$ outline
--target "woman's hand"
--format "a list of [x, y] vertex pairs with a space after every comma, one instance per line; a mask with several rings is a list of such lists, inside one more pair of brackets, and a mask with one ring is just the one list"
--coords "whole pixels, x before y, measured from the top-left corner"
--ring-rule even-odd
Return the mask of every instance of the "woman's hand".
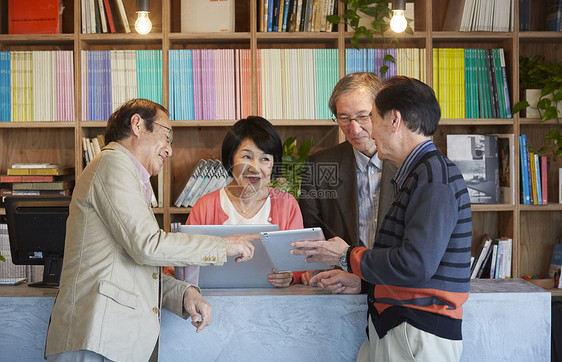
[[270, 273], [268, 276], [268, 281], [274, 286], [278, 288], [283, 288], [288, 287], [291, 283], [293, 279], [293, 273], [291, 272], [285, 272], [281, 273]]

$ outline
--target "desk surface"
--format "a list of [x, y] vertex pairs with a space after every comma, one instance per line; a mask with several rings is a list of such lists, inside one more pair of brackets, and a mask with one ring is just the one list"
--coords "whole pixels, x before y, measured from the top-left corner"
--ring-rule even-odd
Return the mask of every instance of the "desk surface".
[[[312, 288], [301, 285], [294, 285], [288, 288], [264, 288], [242, 289], [203, 289], [202, 294], [205, 296], [253, 296], [276, 295], [330, 295], [331, 293], [324, 289], [320, 288]], [[522, 279], [503, 279], [498, 280], [488, 279], [476, 279], [471, 282], [470, 293], [548, 293], [551, 292]], [[16, 286], [0, 286], [0, 297], [55, 297], [58, 289], [28, 287], [27, 282]]]
[[[365, 338], [367, 308], [365, 295], [331, 295], [322, 289], [298, 285], [283, 289], [238, 289], [204, 290], [203, 295], [213, 307], [213, 324], [197, 335], [191, 324], [167, 311], [162, 314], [160, 361], [183, 361], [187, 355], [193, 360], [248, 361], [354, 361], [358, 350]], [[550, 361], [550, 293], [524, 280], [512, 279], [508, 280], [476, 280], [471, 283], [471, 295], [463, 307], [463, 353], [461, 361]], [[3, 355], [17, 356], [18, 360], [43, 361], [44, 340], [56, 290], [19, 286], [0, 286], [0, 330], [12, 332], [0, 339], [0, 349]]]

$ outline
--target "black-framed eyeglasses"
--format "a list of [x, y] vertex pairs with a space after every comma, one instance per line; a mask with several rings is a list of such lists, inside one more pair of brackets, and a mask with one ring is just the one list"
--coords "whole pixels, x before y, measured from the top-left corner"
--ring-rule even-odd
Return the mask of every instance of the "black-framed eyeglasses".
[[352, 120], [359, 124], [366, 124], [370, 122], [372, 118], [372, 115], [368, 114], [370, 115], [364, 115], [356, 116], [355, 118], [351, 118], [346, 116], [338, 116], [334, 118], [332, 120], [342, 126], [346, 126], [350, 124]]
[[153, 123], [167, 130], [168, 132], [166, 135], [167, 141], [171, 146], [173, 143], [173, 130], [169, 127], [163, 125], [155, 121]]

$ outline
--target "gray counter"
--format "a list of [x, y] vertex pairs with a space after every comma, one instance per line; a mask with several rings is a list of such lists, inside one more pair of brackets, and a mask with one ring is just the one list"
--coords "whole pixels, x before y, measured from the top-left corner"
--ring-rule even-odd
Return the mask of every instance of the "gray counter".
[[[285, 289], [227, 290], [205, 290], [204, 295], [213, 308], [213, 324], [197, 335], [190, 323], [166, 311], [162, 315], [160, 361], [353, 361], [365, 337], [367, 308], [365, 295], [331, 295], [318, 288], [295, 286]], [[551, 293], [522, 280], [475, 280], [471, 285], [471, 294], [464, 308], [462, 361], [550, 361]], [[52, 292], [38, 291], [23, 286], [0, 288], [0, 360], [15, 360], [38, 361], [42, 360], [47, 324], [54, 300]]]

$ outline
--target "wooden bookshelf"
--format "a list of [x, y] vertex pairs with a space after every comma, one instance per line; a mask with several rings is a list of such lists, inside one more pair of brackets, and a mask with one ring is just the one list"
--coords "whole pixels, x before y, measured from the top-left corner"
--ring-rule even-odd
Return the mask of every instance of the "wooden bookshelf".
[[[17, 162], [54, 162], [75, 166], [78, 179], [84, 166], [82, 158], [81, 139], [103, 133], [106, 121], [81, 121], [81, 50], [138, 49], [162, 49], [163, 103], [168, 106], [168, 49], [251, 49], [253, 62], [252, 110], [257, 113], [256, 49], [295, 48], [338, 49], [340, 79], [345, 74], [345, 48], [351, 48], [350, 40], [352, 33], [346, 32], [343, 26], [335, 26], [332, 33], [264, 33], [258, 31], [258, 0], [236, 1], [236, 31], [232, 33], [181, 33], [181, 0], [151, 0], [152, 32], [144, 37], [133, 32], [128, 34], [81, 34], [80, 0], [64, 0], [63, 33], [52, 35], [7, 35], [7, 14], [2, 12], [0, 24], [0, 50], [73, 50], [75, 73], [75, 122], [0, 122], [0, 172], [5, 173], [10, 164]], [[361, 41], [361, 46], [366, 48], [399, 47], [426, 48], [426, 82], [431, 85], [433, 77], [433, 49], [444, 47], [483, 48], [501, 48], [505, 50], [510, 93], [512, 106], [520, 100], [518, 73], [519, 55], [542, 54], [547, 61], [562, 61], [562, 33], [538, 31], [519, 32], [516, 24], [514, 32], [459, 32], [441, 31], [441, 26], [450, 0], [414, 0], [416, 33], [412, 36], [400, 35], [397, 43], [389, 43], [387, 38], [378, 38], [373, 43]], [[538, 206], [516, 204], [473, 205], [473, 249], [476, 250], [483, 233], [494, 237], [507, 236], [513, 238], [513, 276], [547, 274], [553, 244], [562, 238], [562, 205], [558, 204], [558, 168], [562, 167], [562, 159], [550, 159], [549, 175], [548, 205]], [[153, 210], [163, 228], [169, 230], [171, 222], [184, 222], [190, 209], [173, 207], [173, 203], [183, 187], [192, 169], [201, 158], [220, 158], [220, 142], [226, 131], [236, 120], [178, 120], [173, 122], [175, 137], [173, 158], [164, 167], [164, 207]], [[523, 133], [527, 134], [530, 145], [537, 147], [542, 144], [545, 131], [561, 126], [553, 121], [541, 126], [537, 120], [515, 117], [508, 119], [443, 119], [434, 139], [438, 147], [446, 151], [446, 135], [450, 133], [513, 133], [517, 137]], [[336, 124], [329, 120], [292, 120], [272, 119], [283, 138], [297, 134], [299, 143], [312, 136], [315, 150], [335, 145], [344, 139]], [[124, 0], [130, 24], [135, 24], [135, 0]], [[519, 195], [519, 162], [515, 167], [516, 195]], [[514, 0], [515, 10], [514, 18], [518, 20], [518, 2]], [[517, 143], [515, 158], [519, 160]], [[343, 13], [343, 6], [340, 2], [339, 11]]]

